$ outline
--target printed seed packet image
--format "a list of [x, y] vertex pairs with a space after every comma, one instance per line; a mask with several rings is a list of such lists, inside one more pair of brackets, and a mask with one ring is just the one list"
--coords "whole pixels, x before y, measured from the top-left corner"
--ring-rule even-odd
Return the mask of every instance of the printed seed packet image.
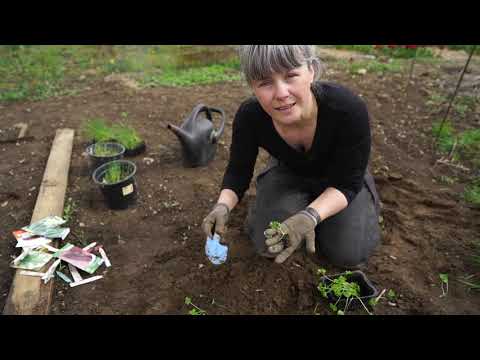
[[78, 268], [91, 274], [93, 274], [97, 269], [103, 262], [103, 259], [92, 254], [72, 244], [67, 243], [57, 252], [52, 255]]
[[11, 264], [11, 267], [29, 270], [36, 270], [41, 268], [49, 262], [52, 258], [52, 254], [40, 251], [31, 250], [25, 257], [15, 264], [15, 262]]
[[17, 230], [12, 232], [14, 236], [17, 240], [17, 244], [16, 247], [20, 247], [27, 248], [27, 247], [32, 248], [51, 243], [51, 240], [44, 237], [40, 237], [23, 230]]
[[43, 236], [49, 238], [60, 238], [65, 239], [71, 229], [67, 228], [63, 228], [57, 227], [67, 221], [57, 216], [49, 216], [34, 223], [24, 227], [21, 229], [26, 231], [39, 236]]

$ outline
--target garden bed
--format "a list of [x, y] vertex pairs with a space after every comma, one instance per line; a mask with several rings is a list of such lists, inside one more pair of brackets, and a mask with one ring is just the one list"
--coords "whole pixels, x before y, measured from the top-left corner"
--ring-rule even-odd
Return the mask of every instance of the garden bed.
[[[209, 263], [204, 252], [205, 239], [199, 225], [216, 200], [228, 157], [232, 120], [239, 103], [252, 92], [242, 83], [237, 82], [181, 88], [163, 87], [133, 91], [119, 84], [99, 81], [93, 87], [74, 96], [1, 105], [0, 123], [7, 128], [20, 121], [28, 123], [33, 140], [0, 145], [3, 160], [0, 164], [0, 308], [4, 306], [13, 275], [8, 263], [16, 253], [12, 231], [24, 226], [30, 219], [55, 130], [61, 126], [76, 129], [66, 198], [74, 205], [68, 241], [80, 245], [96, 242], [106, 247], [113, 266], [102, 271], [109, 274], [99, 281], [73, 288], [56, 278], [51, 314], [187, 314], [192, 307], [184, 303], [186, 297], [209, 314], [296, 314], [331, 313], [316, 289], [316, 271], [320, 266], [330, 273], [339, 272], [323, 260], [309, 257], [303, 251], [296, 253], [281, 266], [256, 255], [243, 231], [248, 202], [254, 199], [255, 191], [253, 183], [244, 200], [233, 212], [228, 234], [232, 242], [227, 263], [217, 267]], [[363, 271], [379, 290], [392, 288], [397, 297], [377, 303], [374, 314], [478, 314], [480, 310], [480, 293], [471, 292], [457, 280], [479, 271], [470, 260], [480, 229], [480, 210], [465, 205], [459, 196], [463, 188], [462, 183], [443, 184], [435, 180], [443, 176], [451, 176], [452, 168], [446, 165], [431, 166], [436, 158], [431, 149], [431, 124], [440, 117], [442, 107], [433, 112], [426, 104], [435, 88], [440, 68], [428, 67], [425, 75], [416, 77], [406, 96], [402, 93], [405, 83], [404, 74], [386, 74], [381, 77], [373, 73], [353, 77], [343, 69], [332, 66], [326, 77], [350, 87], [365, 99], [372, 115], [373, 144], [371, 166], [383, 204], [383, 240]], [[122, 113], [128, 113], [124, 121], [135, 127], [149, 145], [146, 153], [130, 159], [137, 165], [138, 196], [136, 205], [120, 212], [108, 209], [97, 186], [91, 181], [85, 149], [86, 141], [78, 133], [84, 121], [92, 117], [120, 118]], [[228, 119], [214, 159], [207, 167], [188, 169], [182, 166], [181, 149], [177, 139], [166, 127], [168, 121], [178, 125], [199, 102], [224, 109]], [[443, 297], [439, 273], [449, 273], [449, 294]], [[256, 166], [256, 173], [266, 164], [267, 155], [262, 151]], [[464, 120], [476, 124], [478, 115], [473, 114]]]

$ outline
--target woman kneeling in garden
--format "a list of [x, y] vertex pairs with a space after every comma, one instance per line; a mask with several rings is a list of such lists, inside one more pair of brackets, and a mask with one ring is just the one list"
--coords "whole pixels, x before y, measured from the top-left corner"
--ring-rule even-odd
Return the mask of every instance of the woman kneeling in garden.
[[[251, 181], [259, 148], [265, 149], [271, 156], [269, 163], [256, 179], [256, 201], [250, 208], [247, 220], [248, 234], [259, 254], [275, 258], [275, 262], [282, 263], [295, 251], [305, 244], [307, 252], [323, 254], [333, 265], [348, 268], [354, 268], [365, 262], [379, 242], [380, 234], [378, 222], [379, 202], [373, 179], [367, 169], [371, 145], [369, 116], [365, 103], [344, 86], [319, 80], [321, 64], [312, 45], [241, 45], [239, 51], [242, 70], [254, 95], [241, 104], [234, 118], [230, 156], [218, 201], [201, 225], [207, 237], [216, 231], [226, 243], [224, 235], [231, 211], [241, 200]], [[281, 223], [274, 229], [268, 228], [273, 221]]]

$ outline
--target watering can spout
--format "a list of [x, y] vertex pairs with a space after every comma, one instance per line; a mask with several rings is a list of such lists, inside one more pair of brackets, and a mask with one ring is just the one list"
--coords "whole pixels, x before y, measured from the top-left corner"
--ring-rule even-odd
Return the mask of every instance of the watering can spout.
[[177, 136], [181, 143], [185, 146], [189, 146], [193, 141], [192, 135], [187, 132], [181, 128], [176, 126], [172, 124], [168, 124], [167, 127], [170, 130]]

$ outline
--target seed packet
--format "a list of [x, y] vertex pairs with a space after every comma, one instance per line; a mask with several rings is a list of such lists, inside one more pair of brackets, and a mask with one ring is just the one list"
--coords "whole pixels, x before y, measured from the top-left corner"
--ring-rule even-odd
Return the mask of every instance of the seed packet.
[[62, 272], [58, 271], [56, 271], [56, 274], [63, 280], [67, 283], [72, 283], [72, 280], [66, 275]]
[[67, 243], [57, 252], [53, 254], [54, 257], [59, 258], [64, 261], [71, 264], [76, 267], [91, 274], [93, 274], [97, 269], [103, 262], [103, 259], [96, 256], [72, 244]]
[[49, 238], [62, 238], [63, 241], [68, 234], [69, 234], [70, 230], [69, 228], [63, 228], [57, 227], [67, 221], [57, 216], [49, 216], [34, 223], [24, 227], [21, 229], [28, 232], [39, 236], [43, 236]]
[[[42, 251], [30, 250], [25, 256], [25, 252], [14, 260], [10, 266], [14, 268], [18, 268], [28, 270], [37, 270], [41, 268], [49, 262], [52, 258], [52, 254], [47, 253]], [[20, 258], [19, 262], [16, 260]]]
[[12, 232], [17, 241], [16, 247], [29, 248], [36, 248], [42, 245], [45, 245], [51, 243], [51, 240], [44, 237], [40, 237], [23, 230], [17, 230]]
[[12, 232], [17, 241], [25, 241], [36, 237], [37, 236], [24, 230], [16, 230]]

